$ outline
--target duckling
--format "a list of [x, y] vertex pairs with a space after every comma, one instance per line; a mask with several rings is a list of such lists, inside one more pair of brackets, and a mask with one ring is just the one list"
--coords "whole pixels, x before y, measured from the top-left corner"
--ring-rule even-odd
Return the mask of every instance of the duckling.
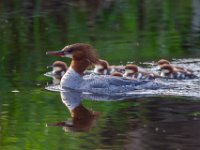
[[61, 61], [55, 61], [52, 66], [52, 71], [53, 69], [52, 74], [53, 80], [53, 84], [56, 85], [60, 84], [60, 81], [63, 75], [64, 75], [68, 68], [66, 63], [65, 63]]
[[160, 59], [156, 64], [158, 65], [159, 69], [160, 69], [162, 65], [169, 65], [173, 66], [173, 69], [179, 72], [179, 71], [183, 71], [189, 73], [187, 74], [191, 74], [194, 72], [192, 70], [177, 66], [172, 65], [168, 60], [164, 59]]
[[167, 78], [174, 79], [190, 79], [197, 78], [197, 76], [190, 72], [183, 70], [178, 70], [178, 69], [173, 67], [173, 66], [169, 64], [165, 64], [161, 66], [160, 71], [161, 71], [160, 76]]
[[120, 73], [124, 72], [124, 67], [122, 66], [110, 66], [108, 62], [108, 61], [102, 59], [98, 59], [100, 60], [95, 64], [94, 73], [106, 75], [110, 75], [115, 72], [120, 72]]
[[125, 66], [125, 70], [124, 77], [132, 78], [142, 80], [140, 79], [150, 80], [154, 79], [159, 76], [152, 73], [139, 71], [138, 66], [133, 64], [128, 64]]

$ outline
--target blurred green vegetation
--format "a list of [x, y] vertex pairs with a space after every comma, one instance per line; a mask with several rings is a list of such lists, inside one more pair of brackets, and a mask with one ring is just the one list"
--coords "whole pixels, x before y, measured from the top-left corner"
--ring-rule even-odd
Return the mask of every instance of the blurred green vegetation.
[[20, 83], [25, 82], [30, 85], [34, 81], [44, 79], [39, 75], [46, 70], [45, 66], [51, 64], [54, 60], [59, 59], [69, 62], [69, 60], [46, 56], [45, 53], [48, 50], [58, 50], [68, 44], [79, 42], [91, 43], [98, 51], [101, 58], [106, 59], [112, 64], [126, 63], [128, 61], [138, 62], [141, 61], [155, 61], [161, 58], [170, 58], [195, 57], [199, 55], [199, 32], [195, 33], [193, 29], [194, 16], [196, 11], [191, 1], [180, 2], [180, 0], [153, 1], [135, 0], [124, 1], [118, 0], [117, 1], [111, 0], [98, 1], [85, 0], [65, 1], [65, 2], [49, 0], [27, 1], [18, 0], [12, 1], [3, 0], [0, 6], [0, 31], [1, 35], [0, 42], [0, 49], [1, 55], [0, 59], [1, 65], [0, 69], [2, 74], [6, 74], [11, 73], [9, 80], [20, 80]]

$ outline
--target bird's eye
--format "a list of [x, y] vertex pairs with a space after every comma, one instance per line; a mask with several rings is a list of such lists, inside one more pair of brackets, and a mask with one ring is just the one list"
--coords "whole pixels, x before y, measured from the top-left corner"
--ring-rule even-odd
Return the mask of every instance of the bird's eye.
[[73, 49], [70, 49], [66, 52], [71, 53], [72, 53]]

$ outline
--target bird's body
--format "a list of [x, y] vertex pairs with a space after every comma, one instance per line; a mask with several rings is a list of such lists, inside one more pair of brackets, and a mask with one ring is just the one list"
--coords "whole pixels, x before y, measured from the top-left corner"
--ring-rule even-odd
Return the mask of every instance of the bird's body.
[[84, 78], [84, 71], [90, 66], [94, 64], [97, 64], [99, 60], [98, 58], [95, 50], [91, 45], [82, 43], [77, 43], [64, 47], [61, 51], [55, 52], [47, 52], [47, 54], [65, 57], [69, 57], [73, 59], [72, 60], [69, 68], [62, 78], [61, 81], [61, 86], [63, 89], [67, 88], [77, 90], [90, 92], [95, 93], [106, 94], [122, 92], [126, 92], [138, 89], [153, 89], [162, 88], [162, 87], [166, 88], [167, 87], [162, 84], [160, 84], [153, 81], [149, 81], [129, 80], [112, 76], [93, 76], [90, 78]]

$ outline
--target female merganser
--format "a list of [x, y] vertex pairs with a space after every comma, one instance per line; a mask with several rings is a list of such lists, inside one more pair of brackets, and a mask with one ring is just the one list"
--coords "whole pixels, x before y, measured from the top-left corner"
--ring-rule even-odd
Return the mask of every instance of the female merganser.
[[[160, 59], [156, 64], [157, 64], [159, 69], [161, 69], [161, 66], [164, 65], [171, 65], [172, 67], [172, 65], [168, 60], [164, 59]], [[194, 72], [192, 70], [177, 66], [173, 66], [173, 69], [177, 71], [182, 71], [186, 72], [185, 71], [189, 73], [187, 74], [191, 74]]]
[[159, 77], [158, 76], [152, 73], [145, 72], [139, 71], [138, 66], [133, 64], [128, 64], [125, 66], [125, 70], [124, 77], [126, 77], [136, 79], [142, 80], [140, 79], [147, 80], [151, 80], [157, 78], [155, 77]]
[[165, 64], [161, 66], [160, 71], [161, 71], [160, 75], [163, 77], [174, 79], [190, 79], [197, 78], [197, 76], [190, 72], [183, 70], [178, 70], [171, 65], [169, 64]]
[[124, 72], [124, 67], [122, 66], [110, 66], [108, 62], [106, 60], [98, 59], [100, 60], [96, 63], [98, 64], [95, 64], [94, 73], [106, 75], [110, 75], [115, 72], [122, 72], [120, 73]]
[[82, 43], [78, 43], [70, 45], [64, 47], [61, 51], [57, 51], [47, 52], [47, 54], [57, 56], [68, 57], [72, 58], [72, 60], [70, 66], [67, 71], [64, 75], [61, 80], [61, 88], [64, 89], [72, 89], [84, 92], [87, 92], [103, 94], [107, 94], [122, 93], [138, 89], [151, 89], [166, 88], [166, 86], [162, 84], [150, 81], [141, 81], [129, 80], [125, 80], [122, 78], [115, 77], [111, 76], [97, 76], [89, 78], [83, 78], [84, 72], [87, 68], [88, 67], [94, 64], [96, 64], [99, 60], [98, 58], [95, 50], [91, 45]]

